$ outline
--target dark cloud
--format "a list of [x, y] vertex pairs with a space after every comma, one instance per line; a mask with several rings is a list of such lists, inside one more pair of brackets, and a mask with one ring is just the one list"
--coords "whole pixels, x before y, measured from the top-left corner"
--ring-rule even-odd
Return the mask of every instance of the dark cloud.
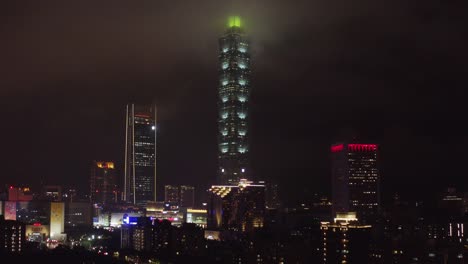
[[252, 150], [255, 173], [260, 177], [279, 179], [287, 192], [298, 185], [307, 186], [295, 196], [328, 187], [328, 144], [351, 135], [380, 143], [382, 147], [384, 187], [387, 193], [397, 190], [408, 190], [425, 179], [433, 177], [436, 184], [460, 184], [461, 165], [468, 159], [463, 150], [467, 147], [464, 110], [467, 67], [466, 3], [460, 0], [442, 4], [438, 1], [281, 1], [127, 1], [112, 1], [5, 1], [0, 8], [0, 85], [3, 150], [2, 182], [38, 182], [43, 179], [52, 183], [72, 183], [86, 188], [89, 161], [96, 159], [112, 159], [122, 163], [124, 105], [129, 101], [157, 101], [160, 113], [159, 160], [161, 183], [189, 183], [203, 189], [213, 180], [216, 168], [216, 117], [217, 41], [228, 15], [240, 14], [251, 37], [253, 48]]

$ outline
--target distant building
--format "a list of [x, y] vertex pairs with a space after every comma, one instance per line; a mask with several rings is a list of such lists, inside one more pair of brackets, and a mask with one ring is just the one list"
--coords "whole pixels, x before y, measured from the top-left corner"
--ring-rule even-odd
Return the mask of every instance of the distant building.
[[171, 204], [178, 205], [179, 203], [179, 188], [178, 186], [170, 185], [165, 185], [165, 197], [164, 201]]
[[266, 185], [266, 204], [267, 208], [272, 209], [276, 209], [280, 207], [280, 203], [278, 191], [278, 185], [277, 183], [269, 182]]
[[255, 184], [246, 180], [241, 180], [238, 185], [214, 185], [209, 189], [210, 197], [210, 201], [208, 207], [208, 228], [213, 229], [228, 229], [236, 231], [251, 231], [257, 228], [263, 227], [265, 214], [265, 185]]
[[90, 187], [90, 197], [92, 203], [106, 204], [115, 203], [117, 199], [117, 187], [116, 182], [115, 167], [114, 162], [93, 161], [91, 168]]
[[25, 230], [26, 232], [25, 224], [19, 221], [11, 220], [5, 220], [1, 214], [0, 217], [0, 252], [10, 253], [14, 253], [23, 252], [25, 245]]
[[156, 109], [155, 105], [142, 105], [128, 104], [126, 112], [126, 131], [125, 154], [125, 174], [124, 193], [123, 197], [126, 202], [142, 206], [146, 206], [147, 202], [156, 201]]
[[218, 104], [218, 161], [219, 165], [218, 174], [218, 183], [232, 185], [238, 183], [240, 179], [249, 178], [250, 172], [248, 154], [250, 152], [248, 139], [249, 135], [248, 123], [249, 117], [250, 85], [250, 53], [249, 42], [239, 17], [229, 17], [229, 22], [226, 31], [219, 40], [219, 67]]
[[62, 187], [57, 185], [47, 185], [43, 187], [43, 188], [40, 199], [43, 200], [59, 202], [62, 201]]
[[193, 208], [195, 205], [195, 188], [192, 186], [191, 186], [184, 185], [180, 186], [180, 207], [184, 207]]
[[29, 187], [18, 187], [10, 186], [8, 190], [8, 201], [31, 201], [33, 197], [33, 196]]
[[72, 202], [68, 203], [65, 203], [65, 230], [72, 228], [81, 227], [91, 227], [93, 224], [92, 205], [88, 202]]
[[336, 144], [331, 147], [332, 171], [332, 210], [333, 214], [350, 211], [357, 212], [358, 217], [362, 223], [372, 222], [377, 216], [380, 209], [380, 185], [379, 187], [380, 178], [377, 163], [377, 144]]
[[323, 245], [322, 251], [324, 264], [329, 264], [344, 263], [353, 264], [370, 263], [371, 256], [370, 252], [371, 230], [371, 225], [361, 225], [356, 217], [356, 213], [350, 213], [338, 213], [333, 223], [327, 222], [322, 222], [321, 226]]

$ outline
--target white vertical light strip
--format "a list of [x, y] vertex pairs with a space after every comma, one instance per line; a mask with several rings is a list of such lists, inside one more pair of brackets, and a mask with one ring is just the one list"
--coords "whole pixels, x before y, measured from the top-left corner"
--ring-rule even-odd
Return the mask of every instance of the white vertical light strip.
[[126, 117], [125, 115], [126, 120], [125, 124], [126, 129], [125, 134], [125, 151], [124, 170], [124, 198], [123, 196], [124, 201], [127, 201], [128, 197], [127, 196], [128, 181], [127, 177], [129, 177], [127, 169], [128, 164], [128, 128], [129, 110], [129, 106], [127, 103], [126, 110]]
[[464, 237], [464, 223], [461, 223], [461, 236]]
[[460, 232], [461, 230], [460, 223], [457, 223], [457, 237], [460, 237]]
[[450, 222], [449, 227], [449, 236], [452, 236], [452, 225]]
[[157, 158], [157, 132], [158, 128], [157, 121], [157, 107], [158, 106], [154, 105], [154, 127], [155, 125], [154, 134], [154, 156], [155, 154], [154, 161], [154, 202], [158, 201], [157, 200]]
[[133, 204], [136, 204], [136, 191], [135, 172], [135, 114], [134, 110], [135, 106], [136, 105], [132, 104], [132, 111], [131, 115], [132, 119], [131, 118], [132, 126], [132, 161], [133, 161], [132, 165], [132, 169], [133, 187], [132, 185], [133, 193]]

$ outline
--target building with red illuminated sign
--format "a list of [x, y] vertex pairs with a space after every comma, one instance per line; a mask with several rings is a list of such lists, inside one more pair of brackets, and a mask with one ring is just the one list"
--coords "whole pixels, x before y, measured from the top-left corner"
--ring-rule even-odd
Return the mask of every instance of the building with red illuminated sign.
[[380, 205], [380, 194], [379, 181], [380, 179], [377, 164], [377, 144], [344, 144], [336, 144], [331, 146], [332, 174], [332, 200], [333, 204], [332, 208], [333, 214], [340, 212], [356, 212], [360, 222], [367, 223], [371, 222], [377, 216]]

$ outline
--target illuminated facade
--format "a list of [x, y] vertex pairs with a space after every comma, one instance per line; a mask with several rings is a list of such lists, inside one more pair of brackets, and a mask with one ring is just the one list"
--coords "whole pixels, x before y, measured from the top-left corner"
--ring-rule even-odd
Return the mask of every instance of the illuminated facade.
[[346, 212], [350, 211], [357, 212], [358, 217], [362, 223], [372, 222], [378, 214], [380, 206], [379, 172], [377, 166], [377, 145], [373, 144], [336, 144], [331, 147], [332, 165], [332, 210], [333, 214], [340, 212]]
[[375, 263], [370, 261], [371, 257], [369, 245], [371, 238], [371, 225], [361, 225], [356, 217], [356, 213], [338, 213], [333, 223], [327, 222], [321, 222], [321, 226], [323, 246], [322, 251], [324, 264], [347, 263], [351, 264], [356, 263]]
[[219, 162], [218, 181], [221, 184], [237, 184], [241, 178], [249, 178], [248, 157], [249, 150], [248, 137], [248, 107], [250, 96], [250, 64], [249, 45], [239, 17], [230, 17], [228, 27], [225, 33], [219, 40], [219, 58], [220, 66], [219, 71], [218, 108], [219, 112], [218, 117], [218, 158]]
[[124, 198], [127, 202], [144, 206], [149, 201], [156, 201], [156, 107], [153, 105], [145, 106], [132, 104], [128, 104], [126, 114], [126, 136], [125, 159], [125, 171]]
[[65, 211], [65, 207], [63, 202], [51, 202], [50, 207], [50, 235], [52, 239], [61, 240], [65, 239], [63, 235], [64, 233]]
[[210, 201], [208, 207], [208, 228], [213, 229], [227, 229], [237, 231], [251, 231], [258, 228], [262, 228], [264, 224], [265, 210], [265, 185], [259, 184], [254, 184], [251, 182], [243, 179], [236, 185], [214, 185], [209, 189], [210, 197]]
[[91, 168], [90, 187], [90, 198], [93, 203], [106, 204], [110, 203], [115, 202], [117, 195], [117, 191], [115, 169], [114, 163], [110, 162], [94, 161]]

